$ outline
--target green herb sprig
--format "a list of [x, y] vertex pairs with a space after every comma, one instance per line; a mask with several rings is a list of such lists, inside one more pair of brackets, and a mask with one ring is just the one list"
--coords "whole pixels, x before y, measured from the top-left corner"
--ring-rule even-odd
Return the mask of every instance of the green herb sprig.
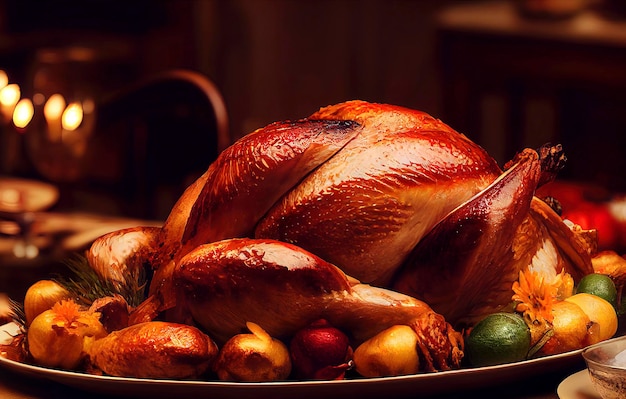
[[140, 304], [145, 298], [145, 289], [147, 282], [144, 270], [140, 270], [137, 276], [133, 275], [126, 276], [125, 280], [121, 282], [115, 282], [102, 279], [89, 264], [88, 260], [85, 256], [78, 254], [73, 254], [75, 255], [67, 259], [65, 263], [69, 271], [70, 276], [58, 276], [53, 279], [74, 295], [81, 302], [86, 305], [90, 305], [96, 299], [117, 294], [121, 295], [130, 306], [134, 307]]

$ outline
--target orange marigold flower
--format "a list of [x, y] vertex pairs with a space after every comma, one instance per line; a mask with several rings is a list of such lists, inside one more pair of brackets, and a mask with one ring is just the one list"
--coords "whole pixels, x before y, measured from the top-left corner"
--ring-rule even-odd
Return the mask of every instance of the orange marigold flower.
[[81, 328], [88, 325], [96, 324], [100, 324], [99, 319], [100, 313], [82, 309], [81, 306], [71, 299], [66, 300], [62, 300], [53, 305], [52, 310], [54, 313], [54, 319], [57, 326], [68, 329], [68, 332], [74, 329]]
[[513, 301], [518, 302], [516, 306], [516, 311], [522, 313], [526, 319], [533, 323], [537, 322], [542, 323], [545, 321], [551, 323], [553, 319], [552, 310], [552, 305], [556, 299], [558, 290], [557, 286], [546, 282], [543, 277], [527, 268], [519, 273], [519, 280], [513, 283], [513, 288], [514, 294], [512, 297]]
[[72, 324], [79, 317], [80, 313], [80, 307], [75, 301], [71, 300], [62, 300], [53, 305], [52, 309], [55, 315], [55, 319], [56, 319], [58, 323], [63, 323], [68, 326]]

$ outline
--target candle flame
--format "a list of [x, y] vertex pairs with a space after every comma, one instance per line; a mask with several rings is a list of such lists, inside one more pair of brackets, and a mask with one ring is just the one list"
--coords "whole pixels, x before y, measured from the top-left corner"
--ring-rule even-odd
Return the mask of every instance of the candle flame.
[[66, 130], [73, 131], [79, 127], [83, 119], [83, 110], [81, 104], [75, 102], [69, 104], [65, 110], [62, 115], [62, 127]]
[[16, 84], [8, 84], [0, 90], [0, 104], [6, 106], [15, 106], [19, 100], [21, 94], [19, 86]]
[[14, 110], [13, 117], [13, 122], [16, 127], [21, 128], [25, 128], [29, 124], [33, 117], [34, 113], [34, 109], [32, 101], [30, 99], [24, 98], [18, 102]]
[[66, 106], [65, 100], [61, 94], [53, 94], [47, 101], [44, 106], [43, 113], [44, 111], [44, 116], [48, 122], [60, 119]]

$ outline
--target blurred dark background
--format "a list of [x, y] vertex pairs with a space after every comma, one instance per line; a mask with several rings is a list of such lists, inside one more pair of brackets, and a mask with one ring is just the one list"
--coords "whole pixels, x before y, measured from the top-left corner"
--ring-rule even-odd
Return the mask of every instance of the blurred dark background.
[[[200, 72], [218, 87], [228, 111], [230, 141], [276, 120], [303, 118], [323, 106], [351, 99], [397, 104], [429, 112], [484, 146], [501, 165], [524, 146], [538, 147], [545, 142], [562, 142], [570, 160], [561, 178], [594, 183], [615, 191], [625, 190], [626, 108], [626, 26], [619, 5], [624, 2], [571, 0], [567, 1], [337, 0], [136, 0], [132, 1], [80, 0], [60, 0], [49, 2], [30, 0], [4, 0], [0, 2], [0, 68], [7, 71], [10, 81], [28, 82], [38, 49], [52, 47], [82, 45], [94, 47], [103, 55], [103, 69], [96, 78], [103, 96], [159, 72], [180, 68]], [[200, 146], [204, 132], [194, 127], [181, 128], [165, 123], [149, 134], [164, 136], [165, 156], [179, 165], [204, 156], [198, 147], [206, 148], [206, 158], [192, 166], [198, 174], [217, 154], [210, 142]], [[183, 136], [177, 130], [190, 130]]]

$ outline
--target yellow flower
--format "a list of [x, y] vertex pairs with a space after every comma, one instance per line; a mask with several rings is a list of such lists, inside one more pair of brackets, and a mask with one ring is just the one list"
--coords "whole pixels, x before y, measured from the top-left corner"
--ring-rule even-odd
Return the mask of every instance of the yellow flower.
[[556, 300], [563, 300], [573, 295], [574, 293], [574, 280], [572, 276], [568, 273], [563, 270], [560, 274], [557, 275], [553, 284], [557, 287], [557, 295]]
[[546, 283], [543, 277], [527, 268], [519, 273], [519, 280], [513, 283], [513, 301], [517, 302], [516, 311], [522, 313], [526, 320], [534, 323], [546, 321], [551, 323], [553, 319], [552, 310], [552, 305], [556, 299], [557, 291], [556, 286]]

